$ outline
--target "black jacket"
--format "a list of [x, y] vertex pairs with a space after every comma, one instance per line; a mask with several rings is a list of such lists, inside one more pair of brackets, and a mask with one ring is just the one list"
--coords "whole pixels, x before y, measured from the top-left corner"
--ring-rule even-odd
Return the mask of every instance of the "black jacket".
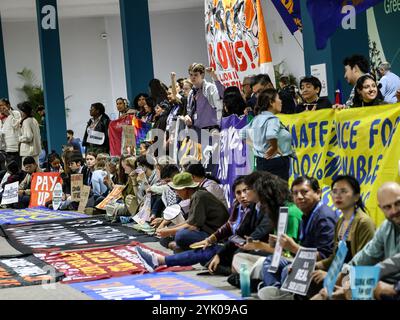
[[86, 147], [86, 152], [88, 152], [96, 150], [100, 152], [109, 153], [110, 149], [109, 142], [109, 136], [108, 131], [110, 120], [110, 119], [107, 114], [103, 114], [100, 120], [94, 129], [95, 131], [102, 132], [105, 134], [105, 140], [103, 144], [99, 145], [91, 144], [87, 142], [88, 136], [88, 129], [93, 122], [93, 118], [88, 121], [83, 140], [82, 145]]

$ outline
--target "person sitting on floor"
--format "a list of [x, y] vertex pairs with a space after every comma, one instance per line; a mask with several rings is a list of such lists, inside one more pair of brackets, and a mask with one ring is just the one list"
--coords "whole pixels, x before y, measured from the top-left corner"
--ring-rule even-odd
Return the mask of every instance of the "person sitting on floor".
[[13, 205], [13, 208], [17, 209], [21, 209], [26, 208], [29, 206], [31, 191], [31, 187], [32, 177], [33, 173], [37, 172], [41, 172], [38, 165], [33, 157], [29, 156], [28, 156], [24, 158], [23, 162], [24, 170], [26, 173], [24, 180], [20, 183], [19, 188], [18, 194], [19, 196], [19, 201], [18, 203]]
[[183, 200], [190, 199], [190, 206], [188, 218], [185, 222], [172, 228], [157, 229], [157, 235], [164, 238], [175, 234], [175, 241], [177, 246], [177, 250], [188, 250], [191, 244], [200, 241], [204, 239], [214, 232], [228, 220], [229, 216], [228, 212], [224, 204], [220, 201], [212, 194], [205, 190], [198, 187], [199, 183], [194, 182], [191, 173], [183, 172], [174, 176], [173, 181], [168, 184], [171, 188], [175, 190], [179, 197]]
[[[247, 192], [248, 188], [244, 181], [244, 177], [239, 177], [234, 181], [232, 188], [235, 195], [235, 199], [229, 220], [215, 232], [204, 240], [193, 244], [192, 247], [197, 247], [200, 249], [186, 251], [168, 256], [163, 256], [137, 247], [137, 251], [146, 263], [154, 269], [161, 265], [171, 266], [184, 265], [193, 265], [197, 263], [200, 263], [204, 265], [212, 259], [218, 252], [222, 248], [217, 243], [223, 240], [227, 240], [231, 236], [237, 234], [243, 224], [243, 221], [251, 214], [254, 207], [247, 199]], [[230, 272], [231, 259], [227, 259], [223, 256], [223, 261], [227, 260], [227, 263], [223, 263], [217, 268], [217, 272], [221, 274], [229, 274]]]
[[[293, 182], [291, 188], [292, 193], [295, 203], [303, 212], [302, 224], [300, 229], [299, 244], [292, 238], [283, 233], [280, 239], [280, 244], [283, 250], [287, 250], [294, 255], [299, 251], [300, 247], [313, 248], [317, 248], [317, 261], [327, 258], [333, 252], [334, 238], [334, 233], [337, 217], [334, 211], [322, 202], [321, 197], [322, 193], [318, 181], [314, 178], [305, 176], [296, 178]], [[290, 265], [290, 261], [282, 257], [279, 263], [278, 269], [276, 273], [269, 272], [272, 261], [272, 255], [265, 259], [262, 272], [264, 287], [260, 289], [258, 293], [260, 298], [267, 300], [290, 299], [294, 297], [290, 294], [285, 292], [281, 292], [280, 288], [287, 276]]]

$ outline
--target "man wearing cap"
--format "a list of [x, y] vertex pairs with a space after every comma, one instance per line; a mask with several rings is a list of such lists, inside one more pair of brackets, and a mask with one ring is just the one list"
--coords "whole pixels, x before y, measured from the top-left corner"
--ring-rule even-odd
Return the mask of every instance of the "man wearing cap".
[[190, 205], [188, 219], [184, 222], [172, 228], [164, 228], [157, 231], [157, 235], [164, 238], [170, 236], [175, 235], [176, 244], [179, 249], [188, 250], [191, 244], [200, 241], [204, 239], [214, 232], [228, 220], [229, 214], [223, 203], [212, 194], [205, 190], [199, 187], [198, 183], [194, 182], [191, 173], [184, 172], [176, 175], [168, 185], [173, 189], [182, 200], [190, 199]]

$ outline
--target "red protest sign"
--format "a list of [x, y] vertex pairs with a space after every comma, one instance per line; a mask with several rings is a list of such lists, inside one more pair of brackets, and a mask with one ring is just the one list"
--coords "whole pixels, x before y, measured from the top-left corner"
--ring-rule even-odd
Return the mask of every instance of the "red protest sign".
[[31, 185], [31, 191], [30, 202], [29, 207], [32, 208], [41, 206], [45, 206], [47, 202], [52, 200], [52, 194], [56, 184], [59, 183], [63, 183], [59, 173], [53, 172], [55, 173], [49, 173], [33, 173]]

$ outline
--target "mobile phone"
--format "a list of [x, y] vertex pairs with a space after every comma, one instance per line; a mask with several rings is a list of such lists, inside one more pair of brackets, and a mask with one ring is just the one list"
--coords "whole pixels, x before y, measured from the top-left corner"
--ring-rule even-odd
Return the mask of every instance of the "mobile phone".
[[246, 242], [247, 241], [243, 238], [237, 235], [234, 235], [229, 238], [230, 241], [239, 246], [243, 246]]

